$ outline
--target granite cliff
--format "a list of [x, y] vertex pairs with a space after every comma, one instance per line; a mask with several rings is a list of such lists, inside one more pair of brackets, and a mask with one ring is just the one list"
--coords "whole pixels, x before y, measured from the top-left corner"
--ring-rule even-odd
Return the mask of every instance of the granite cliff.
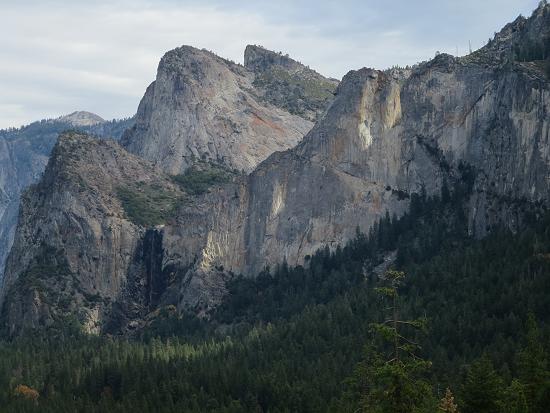
[[[287, 92], [288, 103], [266, 97], [266, 89], [258, 86], [256, 71], [250, 70], [252, 49], [248, 46], [246, 57], [247, 66], [243, 67], [207, 51], [184, 46], [166, 53], [159, 63], [156, 80], [149, 86], [139, 106], [134, 127], [125, 134], [122, 143], [131, 152], [152, 162], [171, 174], [182, 173], [198, 160], [213, 162], [235, 169], [249, 172], [272, 153], [294, 147], [312, 127], [311, 114], [303, 117], [289, 112], [288, 101], [298, 107], [311, 101], [317, 111], [323, 110], [332, 97], [332, 93], [325, 93], [322, 98], [315, 96], [294, 96]], [[284, 58], [293, 64], [291, 68], [273, 63], [266, 62], [260, 72], [268, 67], [277, 67], [280, 75], [290, 77], [298, 70], [313, 74], [309, 82], [310, 88], [333, 89], [338, 82], [328, 80], [289, 58]], [[262, 55], [270, 55], [274, 53], [261, 48]]]
[[[443, 187], [463, 182], [469, 189], [462, 206], [472, 234], [481, 238], [495, 226], [504, 224], [515, 230], [526, 214], [548, 207], [550, 195], [550, 126], [549, 105], [550, 7], [543, 2], [529, 19], [519, 19], [504, 28], [487, 46], [463, 58], [442, 54], [411, 69], [375, 70], [367, 68], [349, 72], [337, 87], [335, 98], [312, 129], [296, 147], [273, 153], [256, 167], [252, 161], [245, 168], [238, 157], [224, 156], [213, 150], [194, 155], [213, 168], [220, 164], [252, 171], [246, 175], [237, 174], [202, 191], [190, 191], [183, 181], [171, 178], [113, 144], [98, 143], [79, 135], [61, 140], [52, 159], [42, 183], [27, 192], [21, 211], [15, 245], [11, 251], [0, 301], [4, 325], [13, 332], [51, 322], [60, 307], [48, 294], [27, 281], [29, 273], [45, 280], [34, 264], [54, 257], [66, 269], [57, 271], [85, 284], [100, 306], [80, 299], [71, 300], [69, 315], [82, 309], [81, 323], [91, 331], [125, 331], [146, 323], [145, 313], [161, 306], [175, 305], [179, 312], [193, 311], [203, 315], [221, 299], [227, 279], [237, 273], [253, 276], [266, 265], [281, 263], [301, 264], [305, 256], [326, 245], [335, 247], [353, 237], [357, 228], [365, 232], [385, 213], [400, 215], [408, 208], [412, 193], [440, 194]], [[177, 156], [153, 154], [153, 148], [163, 148], [169, 133], [156, 133], [157, 127], [181, 129], [180, 118], [188, 111], [195, 123], [201, 104], [178, 111], [188, 100], [178, 100], [173, 81], [167, 82], [175, 97], [169, 101], [151, 99], [158, 92], [149, 89], [140, 107], [136, 129], [124, 140], [127, 147], [170, 173], [186, 172], [192, 164], [178, 145]], [[170, 215], [161, 214], [153, 221], [131, 219], [136, 209], [124, 204], [129, 199], [141, 199], [139, 189], [130, 186], [137, 179], [168, 193], [161, 199], [174, 199]], [[201, 85], [218, 84], [219, 76], [212, 81], [201, 64], [193, 65], [197, 77], [181, 82], [178, 90], [189, 91], [187, 84], [201, 78]], [[224, 100], [218, 91], [207, 88], [201, 99]], [[68, 167], [72, 167], [74, 185], [61, 185]], [[174, 145], [199, 135], [179, 135]], [[246, 66], [256, 71], [256, 59], [249, 59]], [[178, 54], [178, 64], [187, 65], [190, 60]], [[242, 78], [231, 72], [230, 83]], [[113, 169], [113, 177], [105, 176], [104, 169]], [[190, 47], [185, 53], [204, 55]], [[131, 192], [112, 191], [120, 185]], [[199, 172], [212, 176], [208, 167]], [[112, 246], [115, 238], [125, 240]], [[60, 190], [45, 191], [50, 186]]]
[[147, 271], [138, 264], [140, 254], [148, 254], [144, 247], [147, 237], [154, 237], [155, 229], [148, 230], [135, 223], [144, 221], [151, 226], [170, 216], [184, 194], [172, 180], [146, 162], [128, 153], [113, 141], [100, 140], [73, 131], [61, 135], [53, 151], [42, 179], [22, 196], [19, 222], [14, 244], [6, 266], [6, 274], [0, 299], [6, 324], [11, 332], [22, 324], [27, 327], [46, 326], [63, 316], [76, 316], [90, 332], [98, 331], [106, 309], [111, 310], [121, 297], [134, 296], [129, 312], [139, 312], [140, 304], [147, 305], [154, 297], [154, 291], [148, 289]]
[[[181, 290], [180, 308], [207, 308], [215, 299], [212, 286], [223, 285], [219, 269], [253, 276], [265, 266], [287, 261], [290, 265], [301, 264], [305, 256], [326, 245], [336, 246], [353, 237], [358, 226], [364, 232], [386, 212], [398, 215], [407, 209], [411, 193], [439, 194], [444, 185], [463, 184], [471, 189], [463, 209], [471, 234], [480, 237], [501, 223], [516, 229], [527, 212], [548, 206], [550, 169], [548, 104], [550, 96], [548, 65], [550, 31], [550, 6], [542, 4], [529, 19], [520, 18], [511, 26], [507, 26], [484, 48], [471, 55], [459, 58], [443, 54], [411, 69], [382, 71], [363, 69], [348, 73], [338, 87], [335, 98], [327, 112], [297, 147], [271, 156], [234, 187], [208, 195], [199, 206], [182, 210], [176, 224], [163, 229], [164, 262], [185, 268], [194, 267], [189, 281]], [[528, 58], [521, 58], [523, 48], [533, 49], [531, 44], [543, 44]], [[516, 50], [514, 55], [502, 51], [504, 39]], [[537, 35], [527, 42], [535, 27]]]
[[133, 119], [106, 121], [94, 113], [79, 111], [56, 119], [39, 121], [20, 128], [0, 131], [0, 281], [1, 281], [6, 258], [12, 243], [16, 224], [21, 192], [30, 185], [39, 180], [45, 168], [51, 151], [60, 133], [68, 129], [79, 129], [100, 136], [105, 136], [118, 139], [124, 130], [132, 125]]

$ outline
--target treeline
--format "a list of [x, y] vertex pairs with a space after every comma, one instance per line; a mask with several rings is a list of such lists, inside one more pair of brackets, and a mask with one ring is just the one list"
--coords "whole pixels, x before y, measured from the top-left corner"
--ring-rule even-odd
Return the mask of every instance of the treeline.
[[546, 41], [542, 40], [538, 41], [527, 40], [522, 43], [516, 43], [513, 47], [513, 51], [515, 60], [522, 62], [528, 62], [540, 60], [544, 60], [550, 58], [550, 41]]
[[61, 121], [57, 119], [45, 119], [33, 122], [27, 125], [18, 128], [12, 127], [5, 129], [0, 129], [0, 138], [4, 138], [8, 140], [22, 139], [44, 139], [44, 137], [55, 137], [65, 131], [73, 130], [101, 137], [111, 138], [117, 140], [122, 136], [125, 131], [133, 126], [134, 122], [134, 118], [124, 118], [122, 119], [114, 119], [97, 124], [77, 127], [67, 122]]
[[448, 387], [455, 398], [446, 407], [456, 404], [460, 412], [543, 412], [550, 403], [549, 351], [550, 277], [550, 217], [531, 218], [522, 232], [495, 231], [483, 241], [469, 238], [461, 206], [468, 195], [468, 178], [462, 185], [450, 190], [445, 186], [441, 196], [412, 195], [410, 212], [398, 219], [387, 215], [367, 234], [358, 233], [353, 241], [331, 253], [327, 248], [308, 258], [305, 266], [291, 267], [285, 264], [263, 271], [256, 279], [236, 278], [230, 283], [228, 296], [208, 322], [188, 316], [181, 318], [166, 310], [143, 336], [136, 340], [84, 336], [73, 329], [57, 327], [46, 333], [0, 344], [0, 407], [6, 412], [182, 412], [329, 412], [388, 411], [382, 404], [376, 410], [363, 404], [372, 398], [372, 390], [385, 375], [372, 368], [373, 354], [387, 354], [387, 348], [377, 340], [371, 326], [384, 322], [387, 315], [378, 291], [388, 285], [380, 266], [388, 257], [395, 257], [394, 266], [408, 273], [399, 289], [399, 316], [403, 319], [427, 319], [427, 333], [411, 330], [406, 337], [419, 345], [418, 356], [432, 364], [422, 377], [427, 386], [415, 411], [436, 412]]

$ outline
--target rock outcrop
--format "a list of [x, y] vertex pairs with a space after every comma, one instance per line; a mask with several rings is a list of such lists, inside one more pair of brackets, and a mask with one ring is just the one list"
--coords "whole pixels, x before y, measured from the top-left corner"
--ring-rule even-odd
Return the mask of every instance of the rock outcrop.
[[253, 84], [260, 94], [261, 98], [283, 109], [312, 121], [316, 121], [323, 113], [332, 99], [337, 86], [339, 82], [334, 79], [328, 79], [311, 69], [285, 55], [268, 50], [260, 46], [248, 45], [245, 50], [244, 61], [244, 67], [255, 74]]
[[[366, 69], [349, 72], [338, 86], [333, 102], [306, 137], [294, 148], [272, 154], [247, 174], [192, 196], [173, 186], [169, 178], [142, 161], [109, 144], [90, 143], [83, 153], [70, 145], [50, 162], [49, 171], [64, 171], [68, 162], [86, 184], [63, 185], [65, 173], [47, 173], [44, 182], [27, 193], [21, 213], [16, 243], [10, 255], [3, 291], [3, 319], [13, 331], [40, 323], [34, 314], [51, 314], [60, 306], [48, 304], [30, 285], [13, 286], [25, 273], [33, 273], [34, 262], [40, 262], [44, 239], [68, 269], [59, 271], [74, 274], [89, 290], [118, 303], [112, 306], [103, 306], [99, 319], [85, 301], [78, 304], [90, 314], [82, 319], [86, 326], [95, 319], [94, 329], [121, 331], [140, 324], [142, 312], [173, 303], [181, 312], [194, 311], [203, 314], [220, 300], [227, 279], [238, 272], [252, 277], [265, 266], [283, 262], [296, 265], [319, 247], [340, 245], [353, 237], [357, 228], [366, 232], [383, 213], [399, 215], [407, 210], [412, 193], [439, 194], [444, 184], [466, 183], [470, 190], [464, 200], [464, 211], [472, 234], [482, 237], [495, 226], [505, 224], [514, 230], [528, 210], [550, 206], [550, 86], [544, 53], [522, 58], [523, 36], [539, 26], [540, 44], [549, 44], [550, 6], [543, 4], [509, 36], [507, 26], [491, 44], [469, 56], [458, 58], [443, 54], [411, 69], [381, 71]], [[128, 185], [132, 176], [155, 183], [160, 189], [183, 196], [176, 201], [177, 209], [169, 218], [161, 214], [164, 226], [129, 223], [134, 208], [124, 209], [121, 203], [129, 194], [112, 192], [113, 185]], [[171, 174], [186, 169], [187, 161], [146, 155]], [[190, 69], [208, 90], [210, 82], [202, 65], [190, 64]], [[518, 56], [502, 55], [504, 38], [518, 51]], [[154, 116], [155, 110], [144, 98], [141, 119]], [[115, 225], [117, 237], [127, 240], [113, 247], [108, 225]], [[148, 132], [140, 139], [153, 138], [148, 148], [165, 145]], [[190, 90], [188, 81], [180, 83], [183, 94]], [[60, 189], [48, 194], [44, 190], [48, 185]], [[174, 107], [189, 103], [173, 98]], [[221, 161], [208, 152], [205, 160]], [[209, 99], [222, 100], [218, 93], [211, 93]], [[161, 123], [151, 121], [146, 124], [161, 128]], [[114, 178], [105, 175], [104, 169], [113, 171]], [[178, 76], [166, 83], [172, 88]], [[95, 257], [102, 265], [91, 265]], [[493, 42], [502, 43], [496, 50]], [[81, 156], [69, 155], [76, 150]], [[203, 64], [211, 68], [209, 59]]]
[[[549, 124], [548, 104], [550, 96], [548, 77], [534, 62], [492, 59], [494, 52], [489, 45], [472, 56], [457, 58], [443, 54], [410, 70], [379, 71], [368, 69], [350, 72], [339, 85], [336, 97], [327, 112], [297, 147], [271, 156], [237, 185], [208, 195], [199, 203], [183, 209], [175, 224], [163, 229], [164, 264], [192, 269], [180, 292], [179, 308], [207, 308], [219, 294], [212, 294], [222, 284], [220, 268], [230, 272], [254, 275], [266, 265], [274, 265], [285, 260], [290, 264], [300, 264], [304, 256], [327, 244], [334, 246], [343, 243], [354, 235], [357, 227], [365, 232], [385, 212], [398, 215], [407, 210], [411, 193], [439, 194], [444, 183], [467, 182], [473, 189], [465, 210], [472, 234], [482, 237], [493, 227], [504, 223], [513, 229], [520, 224], [523, 214], [531, 205], [548, 205], [550, 193]], [[548, 19], [550, 6], [542, 6], [523, 26], [527, 31], [531, 25], [542, 26], [540, 19]]]
[[75, 112], [57, 119], [40, 121], [18, 129], [0, 131], [0, 284], [4, 270], [5, 261], [12, 243], [17, 219], [21, 191], [39, 180], [45, 168], [50, 153], [60, 133], [65, 130], [77, 128], [97, 135], [110, 137], [118, 139], [124, 130], [132, 125], [132, 119], [104, 121], [98, 116], [89, 112]]
[[[296, 145], [314, 124], [308, 119], [289, 112], [284, 105], [277, 105], [264, 98], [265, 90], [256, 88], [255, 72], [217, 56], [210, 52], [187, 46], [183, 46], [165, 54], [158, 67], [157, 78], [148, 88], [139, 106], [135, 126], [123, 137], [123, 145], [131, 152], [154, 163], [170, 174], [181, 174], [198, 160], [213, 162], [241, 171], [250, 171], [273, 152], [287, 149]], [[310, 81], [312, 88], [323, 82], [333, 83], [318, 75]], [[328, 99], [316, 105], [326, 107]], [[290, 101], [295, 100], [293, 96], [287, 95]], [[282, 68], [282, 73], [289, 73]]]
[[149, 238], [154, 237], [155, 229], [148, 230], [134, 222], [157, 215], [167, 218], [184, 194], [172, 180], [146, 162], [128, 153], [113, 141], [99, 140], [79, 133], [66, 133], [61, 135], [53, 151], [42, 180], [23, 195], [18, 228], [13, 247], [6, 266], [6, 272], [0, 296], [5, 325], [11, 333], [19, 326], [31, 327], [46, 326], [69, 315], [77, 317], [89, 332], [99, 331], [103, 325], [105, 312], [111, 314], [122, 306], [125, 311], [143, 316], [140, 309], [155, 298], [155, 290], [146, 268], [140, 266], [140, 257], [151, 253], [154, 243], [144, 244]]

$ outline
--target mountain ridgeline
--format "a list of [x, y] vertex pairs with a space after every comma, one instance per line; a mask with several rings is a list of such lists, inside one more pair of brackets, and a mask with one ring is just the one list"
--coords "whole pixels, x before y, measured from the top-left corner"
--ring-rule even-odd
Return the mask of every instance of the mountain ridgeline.
[[514, 232], [522, 229], [529, 217], [543, 214], [550, 200], [550, 146], [548, 48], [550, 37], [550, 7], [543, 2], [531, 17], [508, 24], [488, 45], [464, 58], [441, 54], [429, 61], [407, 69], [375, 70], [365, 68], [350, 72], [338, 83], [287, 57], [253, 45], [246, 48], [244, 67], [188, 45], [169, 52], [160, 61], [156, 80], [148, 87], [132, 126], [124, 135], [120, 145], [73, 132], [60, 136], [41, 181], [25, 193], [0, 295], [2, 327], [12, 337], [25, 330], [56, 325], [57, 321], [76, 320], [86, 332], [132, 334], [147, 328], [162, 309], [208, 318], [228, 293], [228, 286], [240, 274], [253, 279], [267, 266], [302, 265], [321, 248], [337, 249], [387, 216], [401, 217], [408, 212], [416, 195], [439, 196], [448, 188], [468, 188], [454, 212], [463, 220], [468, 236], [481, 239], [504, 225]]
[[[168, 52], [159, 64], [157, 79], [147, 90], [136, 116], [128, 121], [106, 122], [96, 115], [86, 112], [76, 112], [52, 121], [42, 121], [17, 130], [4, 131], [7, 143], [21, 137], [15, 146], [22, 152], [20, 141], [33, 147], [24, 154], [40, 150], [41, 162], [33, 161], [33, 177], [23, 181], [12, 193], [13, 202], [4, 214], [6, 231], [11, 231], [11, 238], [4, 238], [4, 259], [12, 243], [21, 191], [41, 177], [50, 152], [61, 131], [71, 129], [100, 136], [110, 136], [117, 140], [123, 135], [122, 146], [155, 164], [172, 175], [171, 180], [187, 192], [185, 199], [205, 193], [212, 185], [231, 181], [243, 171], [249, 170], [276, 150], [287, 149], [295, 145], [312, 126], [311, 118], [318, 116], [331, 100], [338, 82], [324, 77], [289, 58], [285, 58], [285, 64], [274, 61], [272, 57], [281, 55], [259, 47], [248, 46], [245, 56], [246, 61], [253, 52], [256, 60], [262, 57], [267, 63], [254, 68], [240, 66], [204, 50], [184, 47]], [[169, 217], [173, 217], [176, 207], [182, 199], [181, 194], [170, 195], [166, 190], [148, 186], [135, 177], [124, 175], [122, 182], [115, 170], [126, 163], [127, 152], [121, 152], [116, 161], [105, 163], [102, 157], [96, 164], [97, 172], [77, 168], [66, 170], [62, 168], [64, 162], [83, 163], [86, 158], [81, 154], [70, 162], [72, 155], [63, 149], [68, 141], [83, 139], [81, 146], [89, 149], [93, 143], [86, 137], [73, 131], [60, 139], [50, 163], [59, 162], [47, 169], [50, 184], [70, 178], [67, 173], [75, 173], [74, 180], [83, 183], [90, 178], [110, 198], [115, 198], [130, 226], [140, 227], [139, 234], [128, 233], [129, 237], [153, 239], [143, 228], [161, 224]], [[62, 314], [75, 314], [98, 306], [87, 304], [82, 306], [80, 301], [89, 297], [102, 297], [113, 293], [112, 300], [116, 301], [120, 285], [108, 280], [106, 286], [90, 285], [84, 294], [70, 282], [68, 288], [50, 285], [47, 289], [58, 297], [73, 295], [75, 305], [63, 310]], [[284, 104], [271, 103], [264, 95], [267, 89], [255, 86], [255, 75], [273, 69], [283, 78], [279, 87], [287, 91], [286, 103], [294, 108], [291, 114]], [[88, 271], [109, 273], [122, 271], [120, 284], [126, 284], [126, 276], [134, 272], [125, 264], [92, 269], [98, 254], [90, 254], [87, 243], [82, 240], [73, 245], [79, 251], [77, 260], [92, 260]], [[49, 277], [59, 269], [55, 266], [42, 268], [40, 258], [31, 264], [31, 274], [41, 288], [47, 286]], [[49, 238], [48, 232], [43, 232], [43, 218], [51, 213], [49, 202], [39, 211], [34, 208], [27, 210], [40, 234]], [[112, 239], [103, 244], [104, 237], [94, 228], [88, 229], [101, 239], [97, 244], [101, 257], [114, 253]], [[31, 325], [49, 324], [52, 320], [48, 304], [44, 314], [34, 308]], [[150, 305], [136, 309], [133, 318], [140, 318], [150, 310]], [[7, 171], [16, 170], [19, 165], [8, 158], [4, 164]], [[115, 206], [109, 205], [102, 212], [112, 217]], [[70, 216], [78, 217], [91, 206], [83, 204], [83, 208]], [[42, 252], [43, 242], [36, 239], [32, 244]], [[135, 258], [134, 244], [126, 254]], [[158, 266], [148, 270], [156, 273], [162, 265], [162, 259]], [[59, 151], [64, 152], [63, 162], [56, 157]], [[152, 167], [143, 160], [143, 171]], [[4, 292], [11, 281], [7, 279], [4, 286]], [[97, 151], [105, 152], [105, 147], [99, 146]], [[96, 288], [106, 289], [97, 295]], [[111, 177], [105, 176], [105, 171], [111, 171]], [[114, 231], [109, 220], [108, 231]], [[128, 228], [114, 226], [124, 232]], [[61, 207], [60, 214], [69, 213]], [[10, 183], [18, 179], [5, 179]], [[287, 84], [287, 78], [295, 79]], [[34, 251], [33, 256], [43, 253]], [[303, 91], [303, 84], [309, 88]], [[35, 298], [40, 302], [40, 294]], [[159, 249], [162, 258], [162, 245]]]

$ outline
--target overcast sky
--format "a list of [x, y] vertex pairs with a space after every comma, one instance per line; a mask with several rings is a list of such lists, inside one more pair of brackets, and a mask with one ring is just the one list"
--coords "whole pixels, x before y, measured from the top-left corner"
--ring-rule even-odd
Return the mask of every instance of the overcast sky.
[[209, 49], [222, 56], [242, 63], [245, 44], [259, 44], [272, 50], [285, 52], [325, 75], [340, 78], [349, 70], [363, 67], [386, 68], [395, 64], [406, 65], [431, 58], [436, 51], [465, 54], [470, 40], [474, 49], [482, 46], [497, 30], [521, 14], [527, 16], [538, 5], [538, 0], [376, 0], [303, 1], [281, 0], [266, 1], [206, 0], [201, 1], [153, 0], [111, 0], [107, 1], [51, 0], [0, 0], [0, 128], [20, 125], [44, 118], [52, 118], [78, 110], [89, 110], [107, 119], [133, 116], [146, 87], [155, 77], [158, 61], [166, 51], [183, 44]]

